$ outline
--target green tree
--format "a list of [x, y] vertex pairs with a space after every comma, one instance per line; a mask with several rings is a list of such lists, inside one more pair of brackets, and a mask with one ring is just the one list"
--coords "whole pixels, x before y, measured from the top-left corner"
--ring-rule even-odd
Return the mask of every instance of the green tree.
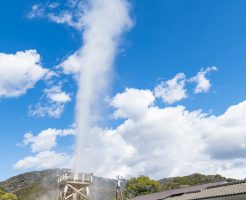
[[149, 177], [145, 176], [141, 176], [137, 178], [133, 178], [127, 181], [126, 186], [126, 197], [129, 198], [135, 197], [141, 195], [149, 194], [152, 193], [157, 192], [161, 189], [160, 184], [158, 181], [152, 180]]

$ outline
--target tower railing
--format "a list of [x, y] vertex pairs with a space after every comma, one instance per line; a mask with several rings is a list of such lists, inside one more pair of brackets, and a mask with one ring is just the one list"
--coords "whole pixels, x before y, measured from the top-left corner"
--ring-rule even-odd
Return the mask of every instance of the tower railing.
[[93, 179], [93, 175], [92, 174], [84, 173], [78, 173], [71, 171], [65, 171], [63, 174], [59, 175], [58, 176], [58, 183], [60, 183], [64, 181], [68, 181], [85, 182], [92, 183]]

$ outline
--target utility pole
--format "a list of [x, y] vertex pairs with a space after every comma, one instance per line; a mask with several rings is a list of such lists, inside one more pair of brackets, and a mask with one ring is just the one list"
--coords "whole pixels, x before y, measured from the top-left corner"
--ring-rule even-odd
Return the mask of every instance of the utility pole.
[[126, 180], [124, 179], [126, 178], [119, 176], [117, 176], [116, 192], [116, 200], [123, 200], [123, 195], [121, 187], [121, 183]]

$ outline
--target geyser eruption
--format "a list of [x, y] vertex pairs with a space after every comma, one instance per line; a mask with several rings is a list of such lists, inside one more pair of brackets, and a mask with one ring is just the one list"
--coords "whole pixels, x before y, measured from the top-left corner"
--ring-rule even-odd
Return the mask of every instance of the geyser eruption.
[[[99, 105], [100, 101], [104, 102], [104, 96], [109, 80], [114, 59], [116, 55], [121, 35], [133, 25], [129, 13], [129, 4], [127, 0], [91, 0], [86, 2], [86, 4], [82, 6], [83, 10], [83, 14], [82, 18], [84, 30], [83, 35], [83, 45], [81, 49], [65, 61], [71, 63], [78, 68], [78, 85], [79, 87], [77, 95], [76, 114], [77, 142], [76, 150], [75, 171], [88, 170], [83, 163], [83, 157], [87, 153], [82, 153], [85, 149], [93, 129], [96, 125], [98, 117], [99, 119], [97, 105]], [[86, 166], [91, 165], [87, 163]]]

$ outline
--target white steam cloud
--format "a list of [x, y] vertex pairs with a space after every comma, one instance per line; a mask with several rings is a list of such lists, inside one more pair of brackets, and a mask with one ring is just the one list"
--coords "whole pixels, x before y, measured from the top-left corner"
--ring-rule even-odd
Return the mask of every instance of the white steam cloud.
[[130, 6], [127, 0], [91, 0], [81, 7], [83, 15], [82, 18], [84, 30], [83, 35], [83, 39], [84, 43], [82, 48], [68, 58], [62, 65], [65, 72], [76, 72], [79, 88], [77, 96], [76, 117], [76, 124], [78, 136], [77, 137], [76, 159], [75, 166], [76, 170], [87, 170], [83, 164], [82, 156], [83, 152], [88, 144], [90, 135], [93, 135], [92, 130], [95, 125], [98, 118], [97, 104], [99, 103], [100, 99], [104, 99], [103, 95], [106, 89], [109, 80], [114, 59], [117, 53], [117, 49], [122, 34], [132, 26], [132, 21], [129, 15]]

